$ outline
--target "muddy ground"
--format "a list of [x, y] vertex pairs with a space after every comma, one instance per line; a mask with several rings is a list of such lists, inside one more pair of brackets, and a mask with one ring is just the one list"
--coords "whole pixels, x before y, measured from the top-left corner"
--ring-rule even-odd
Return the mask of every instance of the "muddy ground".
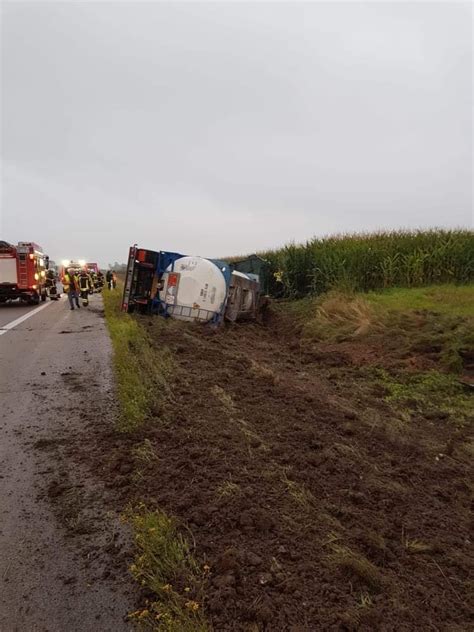
[[[175, 366], [166, 402], [146, 428], [133, 436], [122, 436], [109, 429], [94, 429], [93, 444], [85, 443], [74, 456], [103, 476], [121, 507], [141, 499], [176, 516], [192, 535], [195, 558], [210, 566], [204, 608], [216, 632], [253, 630], [305, 632], [324, 630], [423, 630], [464, 631], [473, 629], [472, 528], [470, 509], [472, 485], [472, 448], [466, 423], [422, 412], [410, 417], [387, 402], [382, 385], [367, 379], [367, 365], [377, 363], [376, 350], [339, 349], [331, 345], [303, 343], [297, 326], [274, 313], [265, 324], [239, 324], [215, 332], [201, 327], [142, 318], [158, 354], [164, 345], [172, 349]], [[138, 459], [136, 447], [145, 443], [155, 456], [145, 461]], [[407, 365], [417, 366], [420, 360], [405, 358]]]

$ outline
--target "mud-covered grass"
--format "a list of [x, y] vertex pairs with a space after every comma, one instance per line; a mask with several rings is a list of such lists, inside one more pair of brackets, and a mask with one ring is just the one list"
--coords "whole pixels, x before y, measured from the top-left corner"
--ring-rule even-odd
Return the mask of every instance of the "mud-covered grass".
[[473, 407], [473, 400], [472, 395], [459, 380], [456, 376], [433, 370], [419, 373], [399, 373], [391, 376], [386, 370], [380, 369], [374, 373], [375, 381], [388, 389], [384, 400], [394, 404], [400, 409], [405, 409], [412, 419], [421, 414], [428, 418], [442, 420], [450, 419], [454, 424], [461, 426], [472, 419]]
[[177, 528], [175, 520], [159, 510], [151, 511], [142, 505], [136, 508], [128, 510], [124, 515], [124, 520], [130, 524], [134, 532], [137, 551], [135, 560], [130, 569], [135, 579], [145, 590], [149, 591], [149, 598], [145, 599], [144, 607], [130, 614], [130, 618], [140, 629], [163, 630], [167, 632], [206, 632], [208, 627], [203, 615], [202, 602], [202, 587], [206, 579], [207, 569], [199, 567], [192, 554], [187, 540]]
[[[461, 363], [454, 371], [443, 362], [443, 352], [468, 322], [471, 316], [416, 308], [394, 310], [368, 303], [344, 310], [357, 296], [331, 296], [318, 300], [276, 304], [264, 324], [239, 324], [218, 330], [142, 316], [131, 319], [140, 327], [154, 357], [166, 348], [173, 361], [158, 412], [148, 412], [147, 422], [134, 432], [97, 445], [93, 456], [122, 502], [134, 507], [143, 500], [148, 508], [128, 515], [138, 539], [133, 573], [144, 589], [142, 606], [133, 619], [155, 630], [215, 629], [224, 632], [273, 632], [327, 630], [469, 629], [472, 609], [470, 574], [472, 568], [470, 498], [472, 491], [472, 394], [468, 385], [472, 375], [470, 338], [464, 337], [457, 353]], [[367, 329], [359, 330], [363, 319], [370, 321]], [[314, 309], [325, 304], [326, 315]]]
[[119, 428], [124, 431], [133, 431], [140, 427], [152, 414], [159, 415], [161, 403], [166, 398], [167, 378], [172, 369], [172, 358], [165, 346], [160, 349], [160, 353], [156, 354], [145, 329], [131, 315], [121, 312], [122, 286], [120, 282], [116, 290], [104, 289], [103, 294], [105, 317], [113, 345], [114, 355], [113, 359], [117, 383], [117, 391], [120, 404], [120, 413]]

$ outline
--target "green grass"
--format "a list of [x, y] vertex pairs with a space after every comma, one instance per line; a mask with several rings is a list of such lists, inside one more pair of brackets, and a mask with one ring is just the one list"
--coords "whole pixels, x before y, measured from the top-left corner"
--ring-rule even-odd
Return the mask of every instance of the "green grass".
[[440, 366], [447, 371], [458, 373], [463, 370], [463, 357], [474, 348], [474, 286], [441, 285], [424, 288], [396, 288], [377, 293], [370, 293], [365, 295], [367, 302], [378, 310], [379, 315], [383, 312], [388, 331], [405, 341], [411, 350], [415, 352], [430, 349], [439, 353]]
[[427, 310], [442, 314], [448, 314], [456, 316], [474, 317], [474, 285], [459, 286], [443, 284], [442, 285], [418, 288], [391, 288], [380, 292], [370, 292], [364, 295], [365, 299], [371, 303], [382, 307], [388, 310], [404, 311], [411, 310]]
[[303, 338], [309, 341], [340, 342], [347, 341], [374, 342], [383, 343], [388, 352], [399, 358], [424, 354], [437, 359], [440, 368], [453, 373], [461, 373], [465, 360], [474, 350], [474, 286], [445, 285], [422, 288], [395, 288], [369, 293], [346, 293], [333, 291], [313, 299], [307, 298], [282, 305], [278, 308], [285, 312], [301, 327]]
[[168, 632], [205, 632], [209, 629], [202, 608], [202, 588], [208, 569], [200, 569], [191, 552], [186, 538], [180, 533], [174, 520], [161, 511], [149, 511], [143, 505], [126, 513], [124, 519], [133, 529], [135, 541], [138, 551], [130, 570], [135, 579], [140, 585], [153, 593], [154, 597], [148, 600], [144, 607], [131, 614], [130, 618], [142, 629], [157, 630]]
[[[432, 284], [447, 283], [468, 283], [474, 281], [474, 232], [467, 230], [451, 230], [434, 229], [423, 231], [391, 231], [366, 234], [354, 234], [312, 239], [301, 245], [291, 244], [279, 249], [259, 253], [269, 264], [264, 284], [269, 287], [271, 294], [293, 298], [320, 294], [334, 288], [367, 291], [393, 287], [419, 287]], [[277, 282], [275, 275], [278, 271], [282, 273], [282, 283]]]
[[172, 367], [171, 355], [166, 348], [160, 349], [159, 354], [153, 351], [150, 340], [146, 332], [135, 318], [130, 315], [120, 311], [122, 291], [120, 286], [115, 290], [103, 290], [103, 299], [106, 320], [112, 342], [114, 353], [113, 360], [117, 383], [117, 390], [120, 407], [119, 428], [124, 431], [133, 431], [139, 427], [153, 414], [159, 414], [161, 403], [167, 395], [167, 380]]

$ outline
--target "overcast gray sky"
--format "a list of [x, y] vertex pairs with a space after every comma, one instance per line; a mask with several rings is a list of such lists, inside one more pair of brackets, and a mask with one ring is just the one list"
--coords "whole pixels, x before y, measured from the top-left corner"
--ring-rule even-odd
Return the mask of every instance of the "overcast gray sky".
[[37, 241], [56, 259], [75, 257], [106, 263], [126, 259], [129, 244], [208, 256], [239, 254], [335, 232], [397, 227], [472, 226], [472, 7], [470, 3], [340, 3], [274, 3], [2, 2], [2, 183], [0, 239]]

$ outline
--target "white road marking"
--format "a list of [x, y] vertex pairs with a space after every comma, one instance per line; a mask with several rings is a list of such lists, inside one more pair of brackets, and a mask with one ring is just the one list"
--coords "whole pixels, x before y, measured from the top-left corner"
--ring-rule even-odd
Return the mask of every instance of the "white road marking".
[[49, 306], [53, 301], [48, 301], [29, 312], [11, 322], [4, 325], [0, 327], [0, 336], [6, 333], [37, 313], [42, 310]]

